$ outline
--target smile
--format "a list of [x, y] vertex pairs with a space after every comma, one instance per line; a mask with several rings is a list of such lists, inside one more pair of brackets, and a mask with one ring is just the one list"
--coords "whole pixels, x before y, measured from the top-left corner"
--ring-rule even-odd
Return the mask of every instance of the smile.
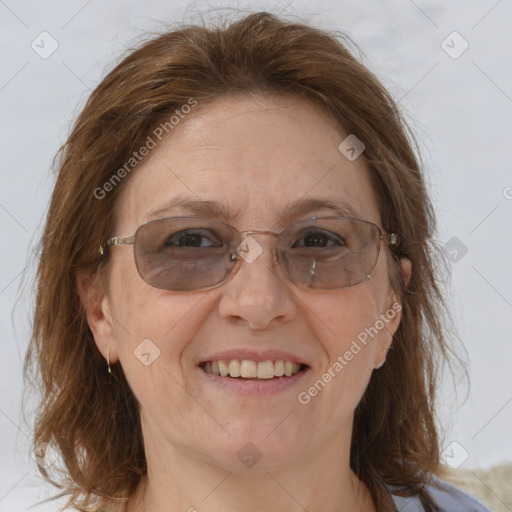
[[199, 366], [207, 373], [213, 374], [218, 376], [239, 379], [261, 379], [263, 380], [284, 377], [290, 377], [305, 369], [307, 366], [289, 361], [279, 360], [274, 361], [270, 360], [257, 362], [252, 360], [242, 360], [232, 359], [230, 360], [224, 360], [206, 361]]

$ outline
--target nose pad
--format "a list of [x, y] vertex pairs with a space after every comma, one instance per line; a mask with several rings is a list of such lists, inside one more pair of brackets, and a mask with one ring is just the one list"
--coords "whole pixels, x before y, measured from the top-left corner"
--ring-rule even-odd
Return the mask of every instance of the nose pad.
[[273, 256], [274, 265], [276, 268], [279, 264], [279, 260], [276, 247], [272, 250]]
[[304, 283], [306, 286], [310, 286], [310, 282], [313, 277], [315, 276], [316, 268], [316, 260], [314, 260], [313, 263], [312, 267], [310, 268], [306, 282]]

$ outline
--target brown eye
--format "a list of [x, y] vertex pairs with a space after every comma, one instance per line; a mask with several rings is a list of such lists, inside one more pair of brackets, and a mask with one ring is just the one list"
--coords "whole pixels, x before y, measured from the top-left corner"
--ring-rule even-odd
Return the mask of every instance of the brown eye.
[[343, 239], [333, 233], [321, 230], [312, 230], [308, 232], [301, 235], [301, 239], [295, 242], [292, 246], [292, 248], [299, 247], [311, 247], [324, 248], [337, 246], [342, 247], [346, 245]]
[[165, 247], [193, 247], [197, 248], [206, 247], [219, 247], [223, 245], [222, 240], [209, 230], [185, 230], [170, 236], [165, 240]]

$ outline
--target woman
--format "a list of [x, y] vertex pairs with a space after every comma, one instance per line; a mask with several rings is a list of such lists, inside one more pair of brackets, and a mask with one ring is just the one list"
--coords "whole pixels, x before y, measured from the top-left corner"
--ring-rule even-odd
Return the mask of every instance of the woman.
[[42, 242], [33, 338], [26, 362], [40, 371], [43, 397], [35, 431], [35, 447], [61, 455], [55, 462], [42, 454], [41, 471], [61, 487], [77, 510], [169, 511], [252, 510], [288, 511], [488, 510], [474, 499], [440, 480], [439, 442], [434, 417], [437, 359], [448, 355], [441, 312], [445, 306], [437, 284], [432, 239], [435, 221], [425, 185], [404, 124], [391, 98], [369, 71], [356, 61], [334, 36], [260, 12], [223, 28], [186, 27], [151, 40], [126, 57], [93, 92], [61, 153], [59, 171]]

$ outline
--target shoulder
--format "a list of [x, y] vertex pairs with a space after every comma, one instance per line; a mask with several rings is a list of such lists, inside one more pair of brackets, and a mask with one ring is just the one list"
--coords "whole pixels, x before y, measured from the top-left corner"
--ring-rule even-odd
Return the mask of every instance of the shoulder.
[[[472, 496], [436, 476], [432, 476], [431, 484], [427, 486], [428, 490], [435, 502], [443, 512], [492, 512], [489, 508]], [[398, 511], [403, 512], [423, 512], [423, 509], [417, 497], [412, 497], [406, 498], [392, 495]]]

